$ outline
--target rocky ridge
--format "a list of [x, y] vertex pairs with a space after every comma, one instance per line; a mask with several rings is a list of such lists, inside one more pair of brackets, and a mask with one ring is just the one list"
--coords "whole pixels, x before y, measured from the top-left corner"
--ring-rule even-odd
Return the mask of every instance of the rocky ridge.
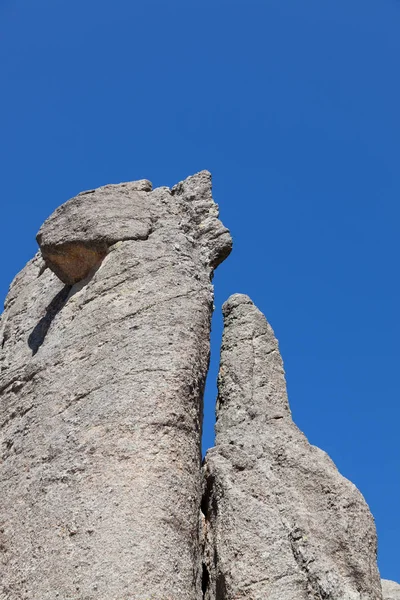
[[360, 492], [339, 473], [327, 454], [310, 444], [292, 421], [278, 343], [268, 322], [247, 296], [234, 294], [225, 304], [217, 408], [216, 447], [209, 451], [201, 469], [201, 437], [203, 393], [209, 360], [209, 335], [213, 301], [212, 274], [231, 251], [231, 236], [221, 222], [211, 194], [211, 175], [205, 170], [171, 188], [153, 188], [148, 180], [111, 185], [81, 193], [58, 208], [45, 222], [37, 235], [40, 251], [17, 276], [11, 286], [0, 322], [0, 430], [2, 452], [0, 466], [0, 600], [266, 600], [397, 600], [400, 585], [380, 579], [376, 563], [376, 535], [374, 521]]

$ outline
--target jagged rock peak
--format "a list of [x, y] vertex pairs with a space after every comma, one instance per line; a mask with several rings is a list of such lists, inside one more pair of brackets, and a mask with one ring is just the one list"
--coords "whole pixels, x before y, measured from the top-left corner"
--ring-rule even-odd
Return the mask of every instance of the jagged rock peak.
[[43, 258], [50, 269], [66, 284], [73, 284], [83, 279], [101, 263], [111, 246], [120, 241], [135, 240], [145, 240], [156, 231], [171, 226], [181, 230], [187, 239], [201, 241], [211, 266], [215, 267], [226, 258], [231, 249], [231, 238], [228, 231], [218, 219], [218, 207], [212, 199], [211, 184], [211, 174], [207, 171], [202, 171], [180, 183], [170, 190], [165, 187], [152, 190], [152, 184], [146, 180], [104, 186], [97, 189], [84, 192], [59, 207], [44, 223], [37, 234], [37, 239]]
[[223, 305], [224, 327], [218, 384], [219, 390], [217, 406], [216, 447], [208, 451], [205, 461], [205, 488], [203, 505], [204, 569], [207, 574], [206, 600], [234, 600], [248, 598], [252, 600], [300, 600], [318, 599], [341, 600], [381, 600], [381, 586], [376, 561], [376, 535], [374, 521], [363, 497], [353, 484], [340, 475], [330, 458], [321, 450], [311, 445], [292, 420], [288, 404], [283, 365], [276, 338], [266, 319], [246, 295], [234, 295]]
[[388, 580], [382, 579], [383, 600], [400, 600], [400, 585], [396, 582]]

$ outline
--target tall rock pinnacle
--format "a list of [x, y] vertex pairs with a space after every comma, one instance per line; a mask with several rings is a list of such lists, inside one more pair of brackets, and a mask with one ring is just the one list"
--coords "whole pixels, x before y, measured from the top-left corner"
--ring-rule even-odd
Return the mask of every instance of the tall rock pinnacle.
[[225, 303], [217, 408], [216, 447], [210, 450], [201, 469], [201, 435], [204, 384], [208, 369], [210, 324], [213, 305], [212, 272], [231, 252], [231, 235], [218, 219], [218, 208], [211, 196], [211, 175], [205, 170], [171, 188], [153, 188], [148, 180], [112, 185], [81, 193], [58, 208], [43, 224], [36, 238], [41, 250], [13, 280], [0, 321], [0, 600], [400, 600], [399, 584], [380, 580], [376, 562], [376, 535], [374, 521], [363, 498], [354, 485], [341, 476], [327, 455], [309, 443], [292, 421], [279, 345], [266, 319], [247, 296], [236, 294]]
[[211, 175], [204, 171], [170, 189], [161, 187], [151, 192], [151, 183], [144, 181], [108, 186], [81, 194], [60, 207], [43, 225], [38, 235], [41, 251], [13, 281], [0, 323], [0, 418], [2, 449], [0, 468], [0, 597], [9, 600], [149, 600], [196, 600], [202, 597], [199, 522], [201, 494], [200, 447], [203, 391], [209, 360], [209, 332], [213, 301], [212, 270], [231, 252], [231, 236], [218, 219], [218, 208], [211, 197]]
[[378, 600], [382, 598], [380, 581], [376, 563], [376, 538], [374, 521], [363, 498], [354, 485], [340, 475], [333, 463], [323, 451], [311, 445], [293, 422], [288, 404], [283, 366], [275, 336], [264, 317], [247, 296], [234, 294], [223, 306], [225, 324], [222, 344], [217, 408], [216, 447], [207, 453], [205, 468], [204, 530], [206, 585], [205, 600]]

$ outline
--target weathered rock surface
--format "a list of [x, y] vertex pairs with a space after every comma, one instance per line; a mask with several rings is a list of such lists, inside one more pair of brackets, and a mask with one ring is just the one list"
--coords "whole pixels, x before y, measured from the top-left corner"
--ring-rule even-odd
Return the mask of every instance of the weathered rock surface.
[[203, 505], [205, 516], [203, 524], [205, 549], [204, 588], [206, 600], [312, 600], [378, 600], [382, 598], [380, 581], [376, 563], [376, 537], [374, 521], [362, 496], [353, 484], [340, 475], [330, 458], [321, 450], [311, 445], [293, 422], [288, 404], [283, 367], [275, 335], [264, 317], [247, 296], [234, 294], [223, 307], [225, 324], [221, 353], [217, 410], [216, 447], [208, 452], [205, 463], [206, 490]]
[[0, 600], [344, 600], [383, 600], [400, 600], [400, 585], [378, 578], [375, 525], [365, 501], [354, 485], [341, 476], [327, 454], [310, 444], [292, 421], [278, 343], [269, 324], [247, 296], [233, 295], [224, 305], [225, 326], [221, 354], [216, 447], [207, 452], [202, 480], [200, 448], [203, 392], [209, 359], [209, 333], [213, 301], [212, 272], [231, 250], [231, 235], [218, 219], [218, 208], [212, 200], [210, 174], [204, 171], [170, 188], [153, 189], [147, 180], [106, 186], [80, 194], [57, 209], [42, 226], [37, 237], [41, 249], [12, 283], [0, 322]]
[[383, 600], [400, 600], [400, 584], [393, 581], [382, 579]]
[[1, 441], [0, 488], [0, 598], [10, 600], [149, 600], [196, 600], [202, 597], [198, 518], [201, 498], [200, 447], [203, 390], [209, 359], [209, 335], [213, 296], [210, 280], [213, 269], [230, 253], [231, 237], [218, 219], [218, 210], [212, 199], [210, 173], [201, 172], [174, 187], [154, 189], [145, 181], [109, 186], [79, 195], [55, 211], [37, 234], [41, 251], [13, 281], [0, 323], [0, 428]]

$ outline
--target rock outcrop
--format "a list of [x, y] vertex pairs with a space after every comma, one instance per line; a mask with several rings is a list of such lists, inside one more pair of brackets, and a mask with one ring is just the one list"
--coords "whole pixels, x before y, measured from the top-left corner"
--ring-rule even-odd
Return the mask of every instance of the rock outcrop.
[[400, 600], [400, 584], [393, 581], [383, 579], [382, 582], [383, 600]]
[[[211, 197], [211, 176], [205, 170], [171, 188], [155, 188], [146, 180], [107, 186], [80, 194], [60, 207], [45, 222], [37, 235], [40, 251], [12, 282], [0, 323], [0, 600], [382, 600], [382, 590], [376, 563], [376, 537], [374, 521], [364, 500], [354, 485], [341, 476], [327, 455], [309, 443], [292, 421], [278, 344], [269, 324], [247, 296], [233, 295], [224, 305], [225, 324], [222, 347], [217, 408], [216, 447], [208, 451], [203, 470], [201, 464], [202, 403], [209, 358], [210, 321], [213, 307], [212, 274], [231, 251], [231, 235], [218, 219], [218, 208]], [[382, 581], [384, 600], [400, 600], [399, 585]]]
[[218, 219], [218, 208], [212, 200], [210, 173], [201, 172], [174, 187], [153, 190], [147, 181], [108, 186], [81, 194], [56, 210], [37, 234], [41, 251], [13, 281], [0, 325], [0, 419], [2, 450], [0, 474], [0, 597], [5, 600], [91, 600], [141, 600], [156, 599], [192, 600], [201, 598], [201, 564], [198, 523], [201, 497], [201, 438], [203, 389], [209, 361], [209, 332], [213, 302], [212, 271], [231, 251], [231, 236]]
[[222, 343], [217, 410], [216, 447], [208, 451], [205, 462], [204, 535], [207, 588], [204, 595], [207, 600], [312, 600], [380, 600], [381, 588], [376, 562], [376, 538], [374, 521], [362, 496], [354, 485], [340, 475], [333, 463], [323, 451], [311, 445], [292, 421], [287, 398], [283, 365], [274, 333], [264, 317], [247, 296], [234, 294], [223, 306], [225, 324]]

